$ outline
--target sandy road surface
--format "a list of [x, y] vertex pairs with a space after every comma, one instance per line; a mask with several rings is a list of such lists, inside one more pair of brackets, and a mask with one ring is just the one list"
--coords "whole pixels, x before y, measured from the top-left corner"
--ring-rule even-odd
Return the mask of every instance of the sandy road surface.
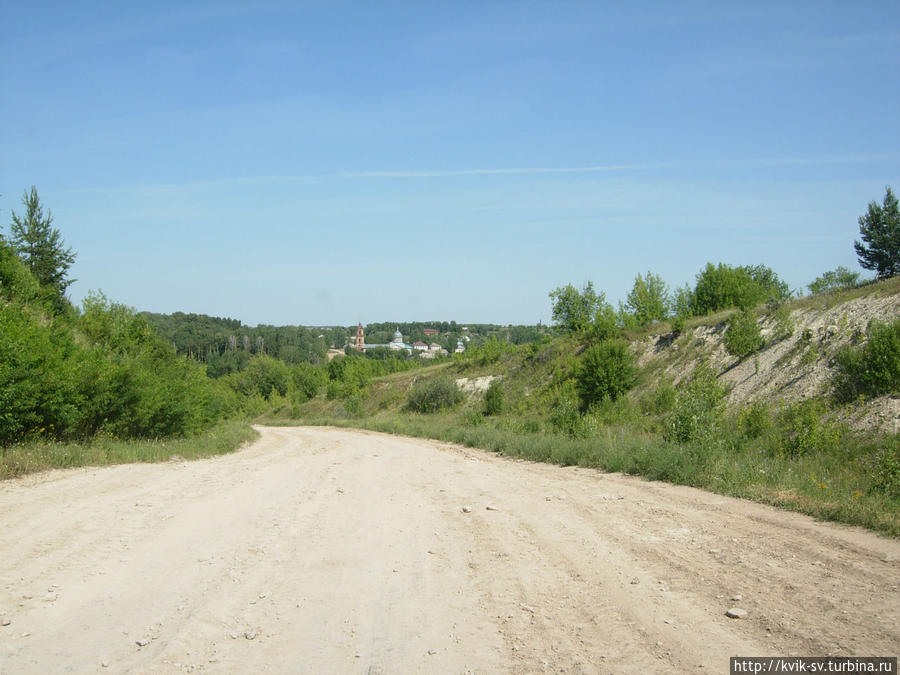
[[[519, 462], [439, 443], [341, 429], [261, 429], [261, 441], [235, 454], [210, 460], [56, 472], [0, 483], [0, 620], [0, 672], [456, 673], [611, 672], [626, 673], [727, 672], [729, 655], [897, 655], [900, 650], [900, 542], [700, 491], [585, 470]], [[747, 619], [729, 619], [724, 612], [735, 605], [748, 611]]]

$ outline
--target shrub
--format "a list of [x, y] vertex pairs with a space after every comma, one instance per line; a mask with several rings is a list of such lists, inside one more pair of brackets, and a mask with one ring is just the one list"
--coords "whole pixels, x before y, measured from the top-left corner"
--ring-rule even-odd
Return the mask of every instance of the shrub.
[[859, 347], [848, 346], [841, 349], [836, 356], [837, 371], [834, 382], [836, 399], [843, 402], [851, 401], [861, 397], [900, 393], [900, 318], [890, 323], [884, 323], [872, 320], [867, 328], [868, 338], [866, 343]]
[[350, 417], [358, 417], [362, 415], [363, 411], [363, 402], [361, 396], [355, 393], [348, 396], [343, 403], [345, 410]]
[[616, 312], [609, 303], [602, 302], [595, 312], [594, 318], [588, 333], [592, 339], [600, 341], [609, 339], [615, 337], [619, 332], [619, 321]]
[[372, 360], [360, 355], [353, 354], [333, 359], [327, 366], [329, 380], [340, 382], [343, 386], [343, 391], [349, 394], [363, 389], [376, 374], [380, 374], [379, 369], [380, 362]]
[[715, 438], [722, 422], [724, 390], [718, 382], [714, 373], [704, 363], [696, 368], [691, 380], [678, 386], [673, 410], [668, 419], [664, 436], [666, 441], [686, 443], [697, 441], [709, 441]]
[[647, 415], [661, 415], [669, 412], [673, 409], [676, 399], [676, 389], [670, 381], [666, 380], [662, 380], [657, 384], [655, 388], [640, 399], [641, 412]]
[[484, 415], [475, 409], [467, 409], [463, 416], [463, 421], [466, 426], [472, 427], [484, 424]]
[[334, 400], [338, 399], [342, 396], [343, 392], [343, 388], [340, 382], [333, 380], [329, 380], [326, 386], [326, 400]]
[[528, 419], [521, 422], [520, 429], [521, 433], [530, 434], [537, 434], [541, 432], [541, 426], [539, 421], [531, 419]]
[[418, 380], [409, 392], [407, 404], [408, 409], [420, 413], [432, 413], [452, 407], [462, 402], [464, 395], [453, 379], [447, 376], [439, 376], [431, 378]]
[[478, 366], [486, 366], [498, 362], [503, 353], [509, 350], [509, 344], [493, 335], [481, 344], [467, 352], [467, 356]]
[[491, 382], [484, 396], [484, 401], [483, 414], [487, 416], [497, 415], [503, 412], [504, 398], [504, 390], [499, 379], [494, 378]]
[[763, 342], [755, 313], [751, 310], [742, 310], [732, 316], [729, 320], [728, 327], [724, 336], [724, 344], [728, 353], [742, 359], [759, 350]]
[[808, 285], [810, 293], [814, 295], [833, 290], [852, 288], [857, 285], [860, 274], [857, 272], [852, 272], [843, 266], [839, 266], [834, 270], [826, 272]]
[[0, 445], [6, 445], [32, 435], [58, 436], [76, 421], [78, 414], [77, 376], [72, 362], [84, 357], [84, 353], [72, 343], [71, 337], [42, 321], [41, 317], [22, 307], [0, 303]]
[[691, 313], [695, 315], [706, 314], [733, 307], [748, 308], [769, 300], [782, 300], [790, 297], [789, 287], [769, 268], [763, 265], [734, 267], [721, 263], [716, 266], [709, 263], [697, 277], [696, 285], [691, 298]]
[[886, 493], [891, 496], [896, 497], [900, 497], [900, 443], [894, 443], [894, 447], [883, 448], [876, 457], [875, 465], [875, 469], [873, 473], [873, 488]]
[[612, 339], [593, 345], [586, 350], [576, 374], [576, 386], [583, 410], [607, 398], [613, 400], [626, 392], [635, 384], [637, 372], [633, 355], [626, 340]]
[[786, 407], [776, 416], [780, 433], [777, 440], [776, 448], [781, 454], [793, 457], [801, 456], [813, 452], [830, 452], [838, 449], [842, 435], [842, 428], [826, 420], [827, 409], [822, 399], [808, 399]]
[[765, 402], [758, 400], [754, 400], [745, 408], [741, 412], [738, 418], [738, 427], [741, 432], [749, 438], [759, 438], [764, 436], [770, 432], [774, 427], [774, 422], [770, 408]]
[[781, 304], [773, 310], [774, 325], [771, 334], [771, 342], [778, 342], [789, 338], [793, 335], [795, 328], [794, 322], [791, 316], [790, 308], [785, 304]]
[[575, 438], [586, 438], [589, 434], [589, 430], [585, 421], [578, 408], [572, 400], [566, 397], [559, 400], [551, 411], [550, 422], [554, 429]]
[[327, 381], [327, 374], [323, 368], [307, 363], [300, 363], [291, 367], [291, 378], [294, 391], [297, 396], [298, 402], [302, 402], [316, 397], [322, 387]]
[[254, 357], [250, 362], [244, 374], [247, 378], [252, 388], [266, 399], [268, 399], [275, 394], [282, 396], [286, 395], [290, 378], [290, 369], [283, 361], [261, 354]]

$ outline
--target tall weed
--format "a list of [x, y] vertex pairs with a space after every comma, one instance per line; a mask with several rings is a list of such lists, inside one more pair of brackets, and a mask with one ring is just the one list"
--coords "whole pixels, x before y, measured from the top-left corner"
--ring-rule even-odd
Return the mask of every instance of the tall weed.
[[900, 393], [900, 318], [890, 323], [871, 321], [867, 329], [868, 339], [861, 347], [846, 346], [836, 354], [837, 371], [834, 382], [835, 396], [841, 402], [848, 402], [858, 398]]
[[703, 445], [715, 442], [724, 417], [724, 407], [723, 400], [725, 392], [711, 369], [705, 364], [701, 363], [696, 369], [691, 379], [678, 388], [673, 409], [669, 416], [664, 436], [667, 441], [681, 443], [699, 443]]

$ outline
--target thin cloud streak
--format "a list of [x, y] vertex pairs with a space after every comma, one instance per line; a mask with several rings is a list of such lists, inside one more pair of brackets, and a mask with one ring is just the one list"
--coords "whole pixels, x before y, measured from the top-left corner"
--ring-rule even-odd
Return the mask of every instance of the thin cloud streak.
[[810, 166], [872, 164], [892, 162], [900, 162], [900, 153], [832, 157], [784, 157], [735, 160], [692, 160], [569, 167], [526, 167], [480, 168], [440, 170], [388, 170], [341, 172], [314, 174], [248, 176], [164, 184], [153, 184], [106, 188], [96, 187], [55, 190], [51, 194], [79, 194], [102, 193], [153, 192], [191, 188], [218, 187], [238, 184], [299, 182], [314, 183], [328, 180], [353, 179], [398, 179], [443, 178], [474, 176], [554, 175], [565, 174], [620, 173], [661, 170], [708, 169], [756, 169], [805, 165]]
[[327, 177], [348, 178], [416, 178], [497, 175], [544, 175], [578, 173], [624, 172], [654, 170], [672, 170], [693, 168], [726, 169], [768, 168], [781, 166], [859, 164], [900, 161], [900, 154], [885, 154], [842, 157], [808, 158], [797, 157], [765, 158], [742, 160], [694, 160], [573, 167], [521, 167], [441, 170], [376, 171], [351, 172], [332, 174]]

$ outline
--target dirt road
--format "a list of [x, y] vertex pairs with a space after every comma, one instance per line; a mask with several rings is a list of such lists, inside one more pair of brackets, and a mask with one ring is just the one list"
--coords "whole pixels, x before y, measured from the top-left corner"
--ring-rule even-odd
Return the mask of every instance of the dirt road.
[[[235, 454], [208, 460], [53, 472], [0, 484], [0, 619], [1, 673], [91, 672], [342, 673], [727, 672], [729, 655], [898, 655], [900, 646], [900, 542], [701, 491], [584, 470], [514, 461], [441, 443], [342, 430], [261, 428], [262, 440]], [[746, 618], [727, 618], [727, 609], [746, 609]]]

